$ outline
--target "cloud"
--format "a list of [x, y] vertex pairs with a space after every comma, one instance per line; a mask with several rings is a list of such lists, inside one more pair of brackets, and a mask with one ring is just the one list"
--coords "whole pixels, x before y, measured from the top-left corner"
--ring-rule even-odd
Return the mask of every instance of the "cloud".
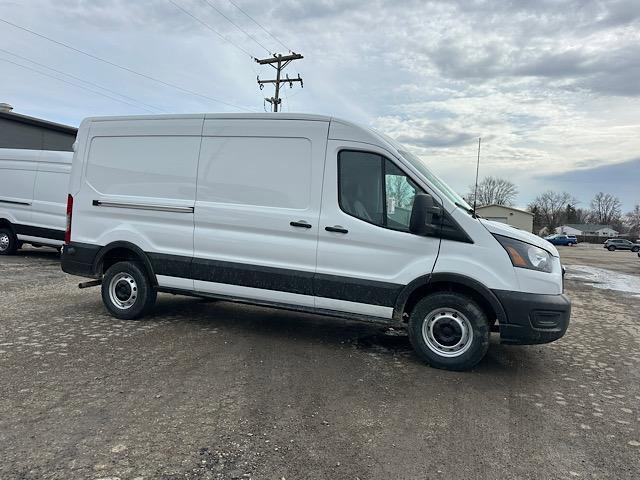
[[635, 158], [614, 164], [607, 164], [600, 160], [595, 167], [578, 169], [554, 175], [543, 175], [538, 178], [544, 182], [550, 182], [559, 188], [571, 191], [580, 199], [582, 206], [588, 206], [591, 199], [595, 194], [601, 191], [618, 197], [622, 202], [625, 210], [631, 210], [632, 206], [640, 203], [640, 158]]
[[[288, 73], [304, 77], [304, 89], [284, 87], [283, 109], [331, 115], [370, 125], [406, 143], [450, 183], [463, 192], [473, 180], [477, 136], [483, 138], [481, 175], [507, 176], [519, 184], [521, 204], [558, 178], [561, 185], [567, 172], [617, 164], [640, 153], [640, 3], [636, 0], [517, 0], [505, 2], [430, 0], [319, 0], [233, 0], [288, 46], [306, 57], [288, 66]], [[255, 77], [270, 78], [274, 70], [257, 64], [236, 45], [256, 56], [268, 55], [261, 46], [286, 53], [278, 42], [227, 1], [209, 1], [259, 41], [253, 41], [202, 0], [172, 0], [218, 31], [226, 41], [165, 0], [104, 0], [40, 0], [36, 2], [1, 2], [1, 17], [150, 76], [251, 110], [262, 111], [265, 97], [274, 94], [269, 87], [260, 92]], [[234, 111], [238, 109], [161, 85], [78, 54], [3, 24], [0, 41], [5, 49], [171, 112]], [[0, 52], [2, 100], [13, 104], [19, 112], [77, 125], [84, 116], [145, 113], [142, 103], [122, 103], [2, 61], [6, 59], [43, 69]]]

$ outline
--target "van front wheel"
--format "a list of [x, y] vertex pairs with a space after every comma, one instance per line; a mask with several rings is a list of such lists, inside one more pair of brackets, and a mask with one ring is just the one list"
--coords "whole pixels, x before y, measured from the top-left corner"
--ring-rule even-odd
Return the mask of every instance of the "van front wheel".
[[415, 351], [423, 361], [433, 367], [451, 370], [466, 370], [475, 366], [486, 354], [489, 344], [489, 328], [487, 316], [474, 300], [465, 295], [454, 292], [436, 292], [425, 297], [417, 303], [411, 314], [409, 322], [409, 337]]
[[141, 265], [135, 262], [126, 261], [117, 263], [108, 268], [103, 277], [101, 289], [103, 302], [108, 311], [114, 316], [120, 319], [137, 319], [142, 317], [151, 309], [155, 302], [157, 294]]

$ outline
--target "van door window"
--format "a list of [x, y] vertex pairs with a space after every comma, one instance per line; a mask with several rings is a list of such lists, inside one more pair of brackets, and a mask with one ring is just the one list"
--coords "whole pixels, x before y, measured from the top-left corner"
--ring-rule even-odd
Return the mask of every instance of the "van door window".
[[365, 152], [343, 151], [339, 155], [339, 203], [342, 210], [350, 215], [373, 224], [383, 226], [384, 210], [383, 206], [384, 198], [382, 171], [382, 156]]
[[414, 197], [419, 191], [415, 183], [390, 161], [385, 159], [384, 167], [385, 171], [386, 216], [386, 227], [405, 231], [409, 231], [409, 226]]
[[339, 176], [339, 204], [343, 212], [372, 224], [396, 230], [408, 231], [411, 212], [414, 197], [419, 190], [415, 183], [388, 159], [374, 153], [351, 151], [341, 151], [338, 158]]

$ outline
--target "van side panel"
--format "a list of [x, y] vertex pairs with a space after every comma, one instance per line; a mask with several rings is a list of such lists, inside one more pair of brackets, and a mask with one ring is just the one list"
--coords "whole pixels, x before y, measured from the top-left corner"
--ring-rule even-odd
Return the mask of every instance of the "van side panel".
[[31, 207], [33, 199], [33, 190], [35, 181], [37, 166], [41, 153], [41, 151], [13, 149], [0, 149], [0, 219], [4, 219], [15, 225], [29, 225], [31, 221]]
[[[101, 246], [117, 241], [131, 242], [145, 252], [174, 256], [190, 260], [193, 254], [193, 211], [195, 200], [197, 166], [200, 147], [203, 116], [183, 118], [132, 120], [95, 120], [90, 125], [86, 158], [82, 165], [82, 184], [74, 199], [74, 219], [72, 223], [72, 241]], [[156, 273], [163, 275], [163, 262], [159, 262]], [[173, 286], [170, 281], [164, 286]]]

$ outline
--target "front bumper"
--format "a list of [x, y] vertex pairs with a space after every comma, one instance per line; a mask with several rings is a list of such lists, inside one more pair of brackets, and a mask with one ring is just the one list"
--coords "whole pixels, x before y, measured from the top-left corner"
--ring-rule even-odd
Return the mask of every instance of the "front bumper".
[[570, 298], [563, 294], [554, 295], [517, 292], [502, 290], [492, 290], [504, 308], [506, 321], [499, 324], [501, 343], [525, 345], [547, 343], [552, 342], [562, 337], [565, 333], [569, 324], [571, 308]]

